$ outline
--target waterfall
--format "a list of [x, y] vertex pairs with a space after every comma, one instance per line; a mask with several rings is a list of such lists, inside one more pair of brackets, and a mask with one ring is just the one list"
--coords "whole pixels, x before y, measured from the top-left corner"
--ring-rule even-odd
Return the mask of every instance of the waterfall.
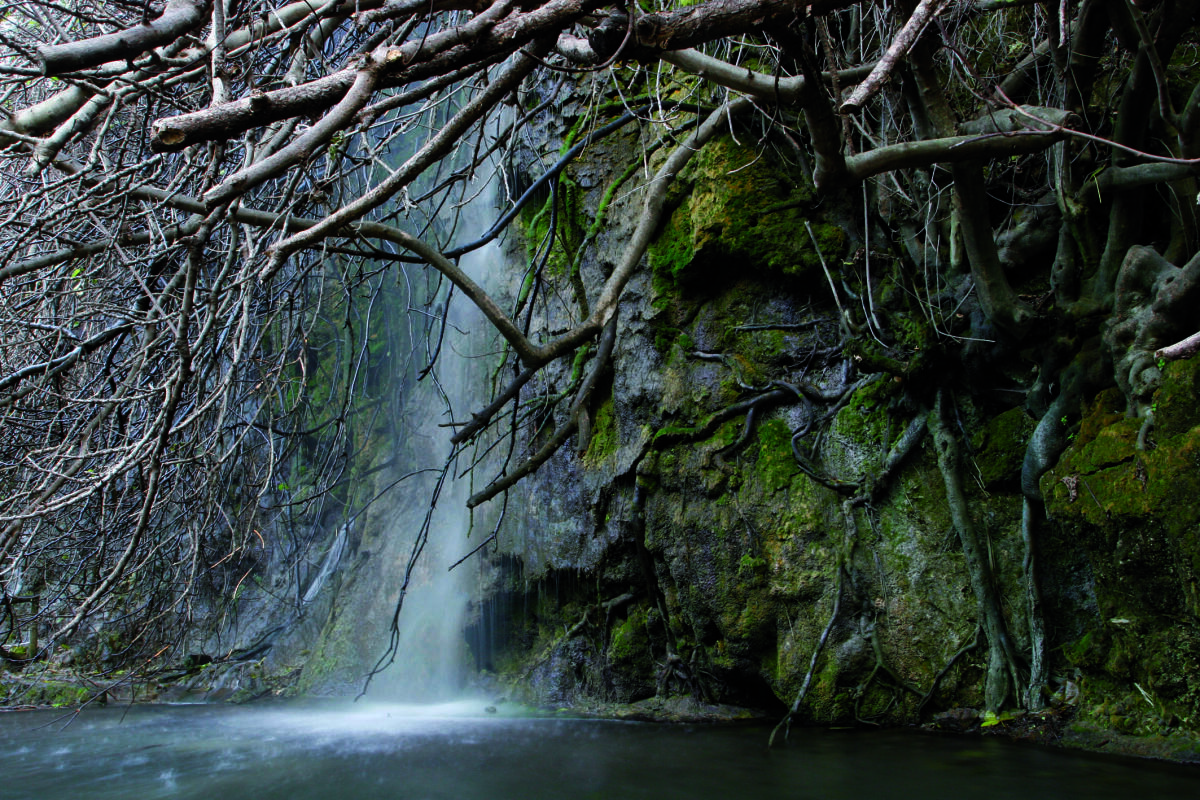
[[[356, 453], [350, 455], [355, 513], [339, 529], [324, 557], [311, 565], [312, 575], [302, 596], [308, 633], [297, 646], [306, 665], [298, 687], [310, 694], [357, 695], [366, 685], [368, 699], [388, 701], [445, 701], [462, 695], [471, 655], [465, 634], [466, 618], [479, 575], [471, 563], [448, 569], [492, 532], [485, 514], [471, 516], [465, 505], [471, 483], [470, 451], [464, 452], [441, 477], [451, 451], [452, 422], [462, 422], [485, 402], [486, 387], [496, 367], [500, 352], [493, 329], [480, 312], [427, 265], [401, 264], [381, 279], [370, 301], [372, 317], [364, 323], [363, 350], [373, 347], [367, 370], [372, 375], [367, 406], [376, 410], [357, 419]], [[455, 223], [454, 242], [475, 241], [496, 218], [496, 186], [487, 177], [495, 170], [480, 169], [481, 179], [462, 190], [467, 201]], [[486, 288], [501, 274], [501, 246], [492, 243], [461, 257], [460, 267]], [[407, 586], [393, 641], [393, 615], [405, 580]], [[428, 516], [428, 534], [423, 547], [414, 548]], [[368, 672], [380, 665], [384, 668], [365, 683]], [[395, 652], [384, 654], [390, 640]]]
[[[468, 540], [472, 519], [466, 505], [471, 479], [467, 451], [451, 465], [432, 512], [427, 541], [413, 567], [413, 577], [398, 621], [399, 637], [395, 662], [375, 679], [371, 696], [410, 701], [449, 700], [461, 694], [465, 682], [469, 655], [464, 629], [477, 573], [467, 565], [449, 569], [484, 534], [478, 533]], [[488, 370], [494, 368], [492, 329], [480, 312], [461, 295], [456, 294], [438, 304], [446, 316], [445, 330], [440, 339], [441, 353], [432, 373], [410, 390], [404, 402], [416, 435], [428, 445], [425, 468], [432, 470], [404, 490], [403, 508], [385, 535], [400, 548], [392, 560], [389, 584], [376, 601], [389, 611], [395, 604], [398, 584], [407, 570], [415, 536], [424, 521], [442, 467], [451, 453], [449, 422], [469, 418], [470, 411], [477, 407]], [[500, 259], [499, 245], [491, 244], [463, 257], [460, 264], [469, 275], [483, 283], [488, 267]], [[475, 208], [492, 208], [491, 191], [473, 201]], [[483, 220], [468, 219], [467, 233], [482, 229]], [[387, 642], [388, 632], [379, 632], [377, 643]], [[482, 216], [474, 208], [468, 218]]]

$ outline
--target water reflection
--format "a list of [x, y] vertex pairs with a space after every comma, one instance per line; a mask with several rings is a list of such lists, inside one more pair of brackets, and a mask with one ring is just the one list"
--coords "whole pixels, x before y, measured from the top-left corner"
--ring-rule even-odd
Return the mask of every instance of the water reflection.
[[1200, 773], [1192, 768], [1044, 750], [990, 739], [961, 739], [900, 732], [794, 731], [787, 745], [767, 750], [765, 730], [523, 717], [505, 713], [485, 714], [483, 702], [432, 706], [312, 704], [271, 707], [178, 706], [86, 711], [64, 728], [67, 718], [55, 711], [0, 715], [0, 795], [8, 800], [67, 798], [383, 798], [656, 798], [904, 798], [1063, 798], [1196, 797]]

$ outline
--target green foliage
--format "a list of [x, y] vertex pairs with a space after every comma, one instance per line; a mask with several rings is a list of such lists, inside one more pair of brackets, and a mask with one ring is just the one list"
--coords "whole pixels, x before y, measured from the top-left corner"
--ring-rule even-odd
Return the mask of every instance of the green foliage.
[[746, 574], [752, 574], [765, 567], [766, 563], [765, 559], [755, 557], [748, 553], [744, 553], [740, 558], [737, 571], [739, 576]]

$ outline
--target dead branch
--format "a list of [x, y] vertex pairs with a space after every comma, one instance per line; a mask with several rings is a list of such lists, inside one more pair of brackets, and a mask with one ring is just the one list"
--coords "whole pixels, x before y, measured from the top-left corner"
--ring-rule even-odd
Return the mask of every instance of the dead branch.
[[920, 0], [909, 19], [897, 34], [883, 56], [868, 76], [840, 106], [839, 112], [844, 114], [856, 111], [872, 96], [877, 93], [895, 69], [900, 60], [906, 56], [931, 21], [949, 5], [949, 0]]
[[41, 47], [37, 52], [43, 74], [53, 76], [84, 70], [114, 61], [128, 60], [152, 49], [176, 40], [205, 22], [211, 0], [168, 0], [161, 15], [134, 27], [107, 35], [58, 45]]

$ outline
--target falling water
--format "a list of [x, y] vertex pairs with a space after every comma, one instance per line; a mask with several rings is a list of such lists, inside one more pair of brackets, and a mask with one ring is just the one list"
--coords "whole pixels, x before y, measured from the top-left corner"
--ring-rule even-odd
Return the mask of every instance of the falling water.
[[[460, 695], [466, 678], [468, 651], [464, 631], [474, 584], [475, 571], [466, 566], [450, 569], [483, 533], [475, 532], [470, 540], [472, 517], [465, 504], [470, 492], [469, 451], [452, 463], [432, 512], [427, 541], [413, 567], [413, 578], [399, 617], [399, 637], [395, 663], [377, 678], [378, 688], [371, 695], [411, 701], [446, 700]], [[449, 422], [466, 418], [479, 403], [480, 389], [495, 361], [487, 355], [492, 346], [491, 329], [481, 313], [458, 293], [438, 304], [447, 317], [440, 343], [441, 352], [433, 372], [409, 392], [406, 402], [415, 435], [429, 445], [426, 467], [433, 470], [404, 491], [403, 510], [393, 522], [387, 538], [403, 545], [392, 567], [391, 584], [378, 601], [389, 610], [395, 607], [398, 582], [402, 580], [413, 551], [413, 543], [437, 489], [440, 470], [451, 453]], [[460, 266], [475, 279], [483, 282], [487, 268], [501, 258], [498, 245], [491, 244], [461, 258]], [[468, 207], [467, 233], [482, 229], [479, 211]], [[486, 208], [493, 206], [481, 196], [471, 205]], [[387, 634], [380, 634], [378, 642], [386, 642]]]
[[[369, 700], [435, 702], [461, 697], [467, 676], [469, 650], [464, 632], [467, 612], [477, 583], [477, 572], [470, 564], [448, 569], [485, 537], [486, 519], [477, 513], [473, 520], [465, 505], [471, 490], [470, 451], [462, 453], [441, 477], [451, 452], [452, 422], [460, 422], [485, 403], [485, 388], [499, 356], [494, 332], [481, 313], [426, 265], [404, 265], [389, 277], [371, 314], [386, 307], [386, 349], [377, 358], [390, 377], [374, 388], [385, 412], [372, 423], [365, 452], [357, 456], [360, 466], [392, 461], [386, 471], [368, 471], [356, 490], [360, 498], [376, 497], [351, 519], [329, 552], [337, 571], [322, 566], [308, 593], [334, 599], [331, 605], [314, 602], [309, 613], [321, 634], [307, 655], [302, 689], [317, 694], [356, 695], [366, 686]], [[476, 240], [495, 219], [496, 187], [483, 177], [463, 190], [469, 199], [455, 223], [455, 243]], [[501, 247], [493, 242], [460, 258], [459, 266], [487, 290], [500, 273]], [[393, 616], [405, 583], [402, 611], [394, 627]], [[371, 667], [382, 670], [364, 680]], [[495, 172], [480, 168], [481, 177]]]

